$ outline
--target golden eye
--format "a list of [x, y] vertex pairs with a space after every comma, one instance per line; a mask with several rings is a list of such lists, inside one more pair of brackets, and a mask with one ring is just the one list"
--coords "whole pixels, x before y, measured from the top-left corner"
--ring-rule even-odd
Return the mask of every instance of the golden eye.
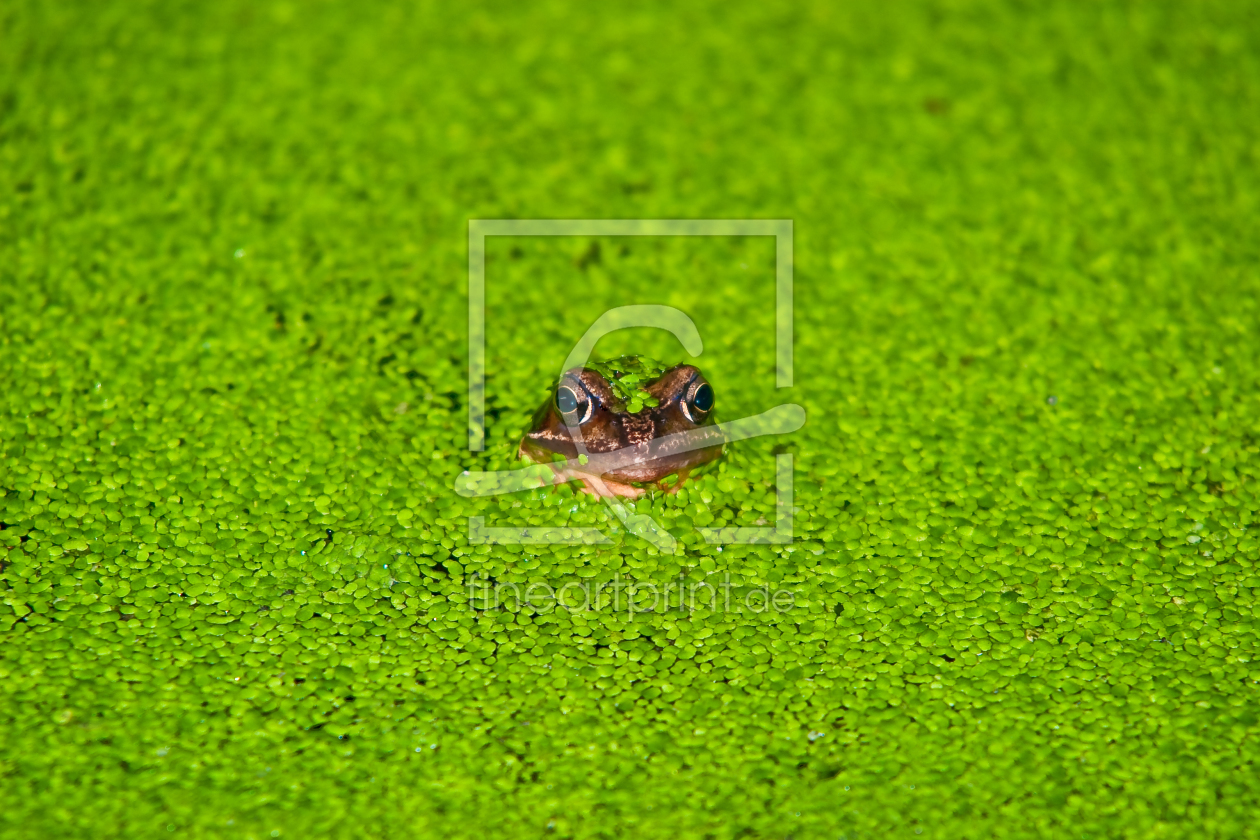
[[698, 411], [703, 413], [707, 413], [712, 409], [714, 402], [714, 396], [712, 387], [707, 383], [703, 383], [696, 390], [692, 396], [691, 403], [693, 408]]
[[588, 421], [593, 413], [593, 404], [583, 389], [566, 384], [557, 387], [555, 397], [555, 405], [557, 410], [562, 416], [566, 423], [575, 423], [579, 425]]
[[687, 394], [680, 402], [681, 409], [689, 421], [696, 423], [701, 422], [713, 408], [715, 401], [713, 389], [708, 383], [703, 381], [692, 385]]

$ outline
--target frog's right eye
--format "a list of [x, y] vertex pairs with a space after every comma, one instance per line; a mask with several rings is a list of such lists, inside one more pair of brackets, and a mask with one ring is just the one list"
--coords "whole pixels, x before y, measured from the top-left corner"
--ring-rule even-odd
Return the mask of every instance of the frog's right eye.
[[556, 388], [555, 401], [556, 409], [567, 423], [580, 425], [588, 421], [593, 414], [593, 403], [583, 388], [562, 384]]

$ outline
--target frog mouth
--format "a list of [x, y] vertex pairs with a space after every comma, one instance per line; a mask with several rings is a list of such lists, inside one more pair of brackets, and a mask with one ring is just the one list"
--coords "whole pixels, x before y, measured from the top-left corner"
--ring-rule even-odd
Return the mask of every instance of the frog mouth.
[[[562, 443], [528, 435], [522, 440], [518, 450], [518, 457], [532, 463], [552, 463], [556, 454], [568, 459], [552, 467], [561, 480], [583, 480], [587, 491], [595, 494], [637, 497], [650, 487], [660, 487], [665, 478], [677, 474], [679, 478], [669, 489], [676, 490], [686, 478], [689, 472], [720, 457], [723, 453], [724, 439], [720, 432], [712, 436], [716, 440], [712, 445], [674, 451], [668, 446], [652, 446], [657, 440], [668, 441], [663, 438], [586, 456], [587, 464], [581, 464], [576, 449], [570, 441], [563, 441], [564, 446], [547, 446]], [[598, 492], [595, 477], [608, 484], [609, 494]]]
[[[466, 471], [456, 478], [455, 491], [463, 497], [480, 497], [523, 491], [570, 480], [569, 476], [587, 483], [602, 481], [605, 475], [614, 476], [629, 468], [654, 462], [704, 449], [716, 449], [718, 455], [725, 444], [756, 437], [793, 433], [803, 426], [806, 418], [804, 408], [794, 404], [784, 404], [760, 414], [664, 436], [649, 442], [585, 456], [586, 462], [571, 455], [562, 463], [553, 463], [555, 456], [565, 457], [564, 453], [543, 444], [538, 439], [527, 437], [518, 450], [523, 458], [550, 466], [551, 480], [535, 466], [497, 471]], [[643, 489], [627, 483], [629, 491], [622, 495], [640, 496]], [[617, 495], [615, 487], [609, 493], [595, 493], [607, 496]]]

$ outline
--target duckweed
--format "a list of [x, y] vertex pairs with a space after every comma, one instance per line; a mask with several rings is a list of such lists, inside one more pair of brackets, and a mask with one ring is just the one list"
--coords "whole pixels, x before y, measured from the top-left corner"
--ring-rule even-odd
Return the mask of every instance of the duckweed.
[[585, 366], [600, 373], [610, 385], [614, 395], [625, 403], [625, 410], [629, 413], [636, 413], [645, 407], [656, 407], [659, 401], [649, 393], [644, 387], [666, 370], [667, 366], [658, 361], [639, 356], [624, 356], [615, 359], [587, 362]]
[[[1257, 424], [1257, 31], [1244, 4], [821, 3], [622, 6], [225, 3], [50, 5], [16, 0], [0, 19], [0, 481], [0, 837], [116, 837], [1238, 837], [1252, 835], [1257, 802]], [[466, 499], [453, 490], [462, 471], [511, 468], [519, 435], [575, 340], [610, 306], [661, 303], [687, 311], [705, 338], [701, 365], [730, 420], [796, 402], [809, 418], [799, 433], [738, 442], [708, 475], [628, 506], [670, 530], [678, 551], [661, 553], [572, 486]], [[795, 221], [795, 386], [775, 389], [775, 243], [764, 238], [490, 237], [486, 255], [486, 451], [467, 451], [467, 223], [470, 218], [783, 218]], [[785, 453], [795, 465], [792, 543], [712, 546], [697, 529], [764, 526], [776, 516], [775, 458]], [[572, 545], [470, 543], [470, 517], [488, 526], [599, 529], [605, 538]], [[630, 329], [601, 339], [596, 357], [684, 358], [670, 334]]]

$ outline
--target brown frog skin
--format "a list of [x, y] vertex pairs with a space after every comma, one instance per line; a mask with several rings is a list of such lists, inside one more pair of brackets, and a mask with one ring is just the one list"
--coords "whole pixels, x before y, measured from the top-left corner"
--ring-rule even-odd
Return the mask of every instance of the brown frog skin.
[[[601, 373], [585, 367], [568, 370], [533, 417], [530, 428], [520, 442], [519, 457], [535, 463], [549, 463], [558, 455], [571, 460], [579, 455], [565, 418], [577, 423], [588, 454], [605, 453], [715, 423], [713, 389], [697, 367], [679, 363], [640, 387], [658, 402], [632, 413]], [[674, 493], [694, 468], [720, 457], [724, 447], [719, 444], [628, 466], [599, 476], [601, 481], [577, 468], [563, 469], [553, 465], [559, 478], [582, 480], [584, 491], [599, 496], [639, 497], [653, 487]], [[663, 480], [676, 475], [678, 480], [665, 488]]]

